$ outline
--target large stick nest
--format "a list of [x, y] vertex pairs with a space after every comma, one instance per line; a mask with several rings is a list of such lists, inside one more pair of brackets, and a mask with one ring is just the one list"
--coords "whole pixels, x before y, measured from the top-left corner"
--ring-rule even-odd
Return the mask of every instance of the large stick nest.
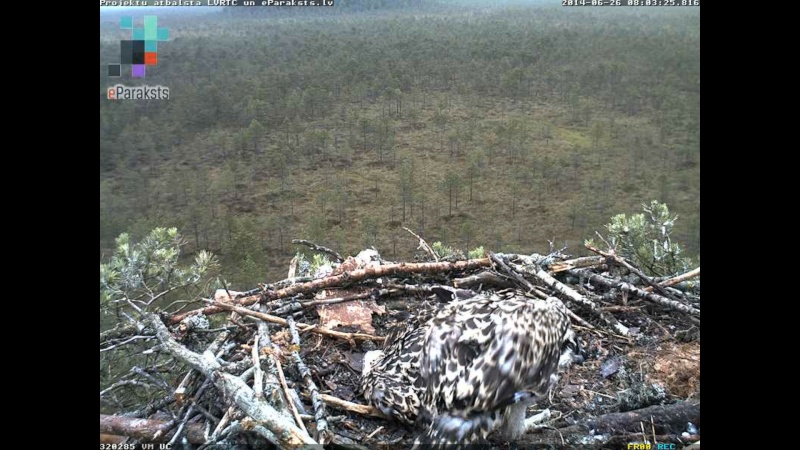
[[[149, 389], [157, 393], [135, 408], [101, 416], [101, 442], [171, 442], [174, 448], [242, 448], [295, 447], [320, 441], [330, 448], [408, 448], [419, 430], [389, 421], [365, 403], [359, 389], [363, 353], [381, 347], [383, 336], [421, 301], [431, 298], [434, 287], [447, 286], [476, 292], [515, 289], [533, 297], [557, 296], [570, 308], [573, 324], [586, 350], [586, 361], [565, 373], [547, 398], [529, 410], [529, 416], [547, 409], [549, 415], [539, 431], [526, 434], [517, 445], [540, 444], [555, 448], [579, 445], [617, 446], [635, 442], [676, 444], [676, 448], [699, 441], [700, 345], [699, 286], [694, 273], [672, 280], [651, 280], [622, 258], [593, 249], [599, 256], [572, 259], [558, 252], [548, 255], [493, 254], [483, 259], [444, 261], [430, 251], [430, 262], [394, 263], [382, 260], [373, 249], [343, 260], [337, 253], [333, 262], [310, 275], [294, 261], [290, 279], [246, 292], [217, 291], [204, 307], [183, 314], [149, 314], [101, 335], [101, 350], [137, 337], [146, 352], [162, 355], [148, 367], [137, 367], [130, 377], [101, 392], [101, 399], [128, 389]], [[494, 441], [498, 448], [510, 448], [511, 443]]]

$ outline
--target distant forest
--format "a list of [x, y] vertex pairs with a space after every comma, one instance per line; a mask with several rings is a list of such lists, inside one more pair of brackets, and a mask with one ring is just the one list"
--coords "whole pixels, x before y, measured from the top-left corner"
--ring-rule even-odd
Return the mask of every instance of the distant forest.
[[[680, 216], [674, 237], [697, 255], [700, 243], [700, 25], [698, 8], [562, 8], [559, 2], [536, 6], [493, 2], [337, 0], [334, 8], [227, 8], [201, 16], [164, 16], [158, 25], [170, 28], [170, 41], [158, 44], [158, 64], [142, 79], [108, 78], [106, 64], [119, 60], [119, 40], [128, 36], [110, 16], [100, 18], [100, 258], [113, 252], [115, 237], [124, 231], [141, 237], [157, 226], [177, 227], [188, 242], [188, 255], [205, 248], [220, 255], [224, 276], [235, 289], [254, 288], [257, 283], [285, 278], [286, 263], [296, 250], [290, 239], [305, 238], [349, 255], [373, 244], [386, 259], [412, 259], [417, 242], [400, 227], [407, 226], [427, 239], [465, 250], [482, 245], [491, 251], [547, 252], [549, 240], [575, 254], [582, 254], [582, 240], [594, 236], [614, 214], [641, 212], [641, 204], [658, 199]], [[105, 89], [117, 83], [168, 86], [171, 98], [165, 101], [107, 101]]]

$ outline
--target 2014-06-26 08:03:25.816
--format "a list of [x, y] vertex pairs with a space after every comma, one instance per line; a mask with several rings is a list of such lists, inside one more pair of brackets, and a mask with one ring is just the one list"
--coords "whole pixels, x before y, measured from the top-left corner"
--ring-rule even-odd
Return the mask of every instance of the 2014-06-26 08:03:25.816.
[[562, 6], [646, 6], [661, 6], [665, 7], [676, 6], [691, 6], [700, 7], [700, 0], [562, 0]]

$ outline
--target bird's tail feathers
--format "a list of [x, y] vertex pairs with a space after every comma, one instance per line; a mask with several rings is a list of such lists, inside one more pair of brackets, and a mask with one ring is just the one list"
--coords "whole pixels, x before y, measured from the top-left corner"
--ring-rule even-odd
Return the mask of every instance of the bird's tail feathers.
[[502, 415], [497, 411], [470, 414], [469, 418], [453, 415], [442, 415], [435, 417], [425, 434], [417, 438], [413, 448], [419, 450], [447, 450], [464, 448], [475, 449], [481, 448], [480, 443], [484, 442], [489, 433], [497, 427], [502, 421]]

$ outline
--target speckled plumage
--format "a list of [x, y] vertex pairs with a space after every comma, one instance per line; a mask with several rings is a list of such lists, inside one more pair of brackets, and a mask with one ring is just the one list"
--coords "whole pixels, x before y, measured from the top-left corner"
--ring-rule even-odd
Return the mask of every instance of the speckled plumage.
[[367, 400], [385, 413], [407, 424], [418, 423], [426, 430], [417, 442], [434, 445], [478, 442], [503, 425], [503, 431], [512, 440], [525, 430], [520, 422], [524, 419], [525, 407], [537, 397], [545, 395], [553, 382], [565, 342], [574, 340], [564, 305], [558, 299], [538, 300], [519, 295], [479, 295], [426, 309], [394, 332], [387, 341], [383, 355], [366, 368], [362, 384]]

